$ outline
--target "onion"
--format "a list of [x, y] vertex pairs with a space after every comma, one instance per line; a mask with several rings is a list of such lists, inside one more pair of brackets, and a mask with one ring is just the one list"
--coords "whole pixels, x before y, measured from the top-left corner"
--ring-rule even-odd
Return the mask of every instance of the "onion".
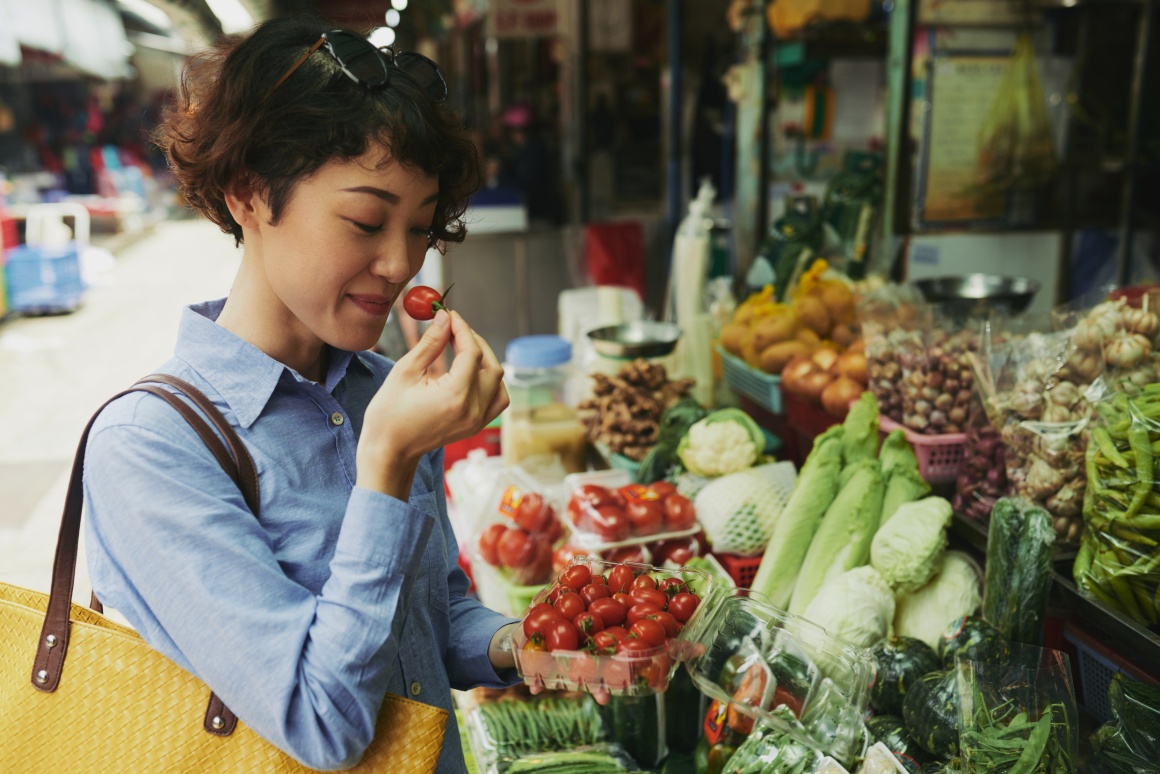
[[782, 386], [792, 392], [799, 392], [798, 386], [802, 378], [809, 374], [818, 370], [818, 366], [809, 355], [799, 355], [791, 360], [781, 371]]
[[861, 383], [848, 377], [842, 376], [827, 385], [821, 392], [821, 398], [822, 404], [826, 411], [832, 415], [839, 417], [844, 417], [849, 409], [850, 404], [860, 397], [864, 389]]
[[823, 347], [815, 351], [812, 357], [815, 363], [824, 371], [829, 371], [833, 368], [839, 357], [838, 353], [831, 349]]
[[867, 358], [860, 353], [852, 353], [848, 352], [843, 354], [837, 359], [836, 366], [837, 373], [841, 376], [863, 384], [867, 383], [869, 378]]
[[[829, 374], [822, 371], [816, 371], [806, 374], [797, 384], [797, 392], [812, 402], [816, 403], [820, 401], [822, 391], [829, 385], [833, 378]], [[858, 395], [861, 395], [861, 387], [859, 387]]]

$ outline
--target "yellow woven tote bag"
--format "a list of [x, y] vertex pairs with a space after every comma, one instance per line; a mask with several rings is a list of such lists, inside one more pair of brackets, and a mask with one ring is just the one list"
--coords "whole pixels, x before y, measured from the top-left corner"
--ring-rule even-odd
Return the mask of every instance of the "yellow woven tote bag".
[[[309, 770], [261, 738], [233, 716], [207, 686], [147, 644], [137, 633], [104, 617], [94, 596], [93, 610], [71, 603], [83, 495], [81, 486], [84, 452], [92, 420], [81, 438], [74, 464], [56, 550], [51, 590], [47, 595], [0, 582], [0, 772], [7, 774], [66, 774], [72, 772], [178, 773], [203, 774], [221, 772], [290, 774]], [[379, 715], [375, 738], [353, 772], [434, 773], [449, 713], [442, 709], [388, 694]], [[242, 490], [253, 512], [257, 515], [257, 475], [244, 445], [213, 405], [193, 387], [168, 375], [154, 374], [112, 399], [133, 391], [148, 391], [166, 400], [189, 421]], [[226, 445], [191, 407], [171, 392], [148, 383], [170, 383], [194, 402], [225, 437]]]

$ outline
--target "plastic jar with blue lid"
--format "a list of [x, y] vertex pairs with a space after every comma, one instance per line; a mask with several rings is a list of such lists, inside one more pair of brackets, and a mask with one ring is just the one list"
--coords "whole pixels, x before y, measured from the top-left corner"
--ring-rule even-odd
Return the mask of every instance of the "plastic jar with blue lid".
[[505, 380], [511, 403], [504, 415], [501, 426], [501, 449], [505, 461], [513, 464], [535, 455], [558, 455], [564, 468], [572, 473], [585, 470], [586, 442], [582, 427], [575, 411], [575, 402], [577, 373], [572, 365], [572, 347], [567, 340], [555, 335], [531, 335], [510, 340], [505, 352]]

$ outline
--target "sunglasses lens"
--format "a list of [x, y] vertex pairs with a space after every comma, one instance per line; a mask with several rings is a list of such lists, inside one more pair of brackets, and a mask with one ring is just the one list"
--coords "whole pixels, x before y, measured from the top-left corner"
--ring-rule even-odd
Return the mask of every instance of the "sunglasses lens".
[[374, 87], [383, 85], [387, 79], [386, 61], [377, 49], [366, 39], [342, 32], [333, 32], [326, 35], [333, 54], [340, 64], [360, 81], [368, 86]]
[[404, 73], [421, 87], [434, 102], [441, 102], [447, 98], [447, 86], [441, 68], [430, 59], [420, 54], [409, 52], [402, 52], [395, 55], [395, 63]]

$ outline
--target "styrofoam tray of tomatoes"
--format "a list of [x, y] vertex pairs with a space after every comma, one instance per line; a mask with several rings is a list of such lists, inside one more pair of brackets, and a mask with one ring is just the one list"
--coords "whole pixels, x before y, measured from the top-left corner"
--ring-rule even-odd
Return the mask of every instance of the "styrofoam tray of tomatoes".
[[690, 584], [703, 591], [712, 585], [707, 573], [688, 568], [666, 570], [643, 564], [609, 562], [584, 556], [575, 557], [553, 584], [537, 595], [512, 640], [517, 671], [527, 684], [555, 690], [605, 690], [614, 695], [646, 696], [666, 690], [682, 651], [681, 634], [700, 607], [701, 596], [690, 591]]
[[572, 534], [570, 542], [593, 552], [638, 544], [643, 541], [653, 542], [693, 535], [700, 530], [693, 502], [676, 492], [675, 486], [667, 482], [658, 482], [647, 485], [633, 484], [628, 473], [622, 469], [596, 472], [571, 474], [565, 477], [568, 499], [565, 512]]

